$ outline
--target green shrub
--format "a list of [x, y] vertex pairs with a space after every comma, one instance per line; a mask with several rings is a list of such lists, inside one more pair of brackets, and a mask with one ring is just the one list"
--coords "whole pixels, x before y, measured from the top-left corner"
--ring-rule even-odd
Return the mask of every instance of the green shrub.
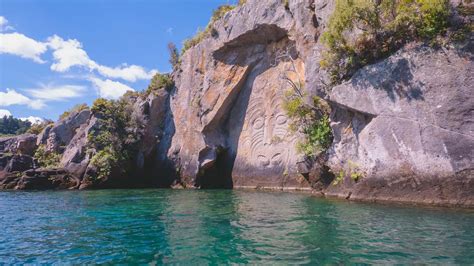
[[170, 42], [167, 47], [168, 48], [169, 56], [169, 62], [172, 66], [174, 71], [178, 69], [181, 62], [178, 50], [176, 47], [176, 45], [174, 43]]
[[50, 168], [54, 168], [58, 167], [61, 159], [61, 155], [57, 153], [53, 152], [50, 152], [46, 151], [46, 149], [44, 145], [39, 145], [39, 146], [35, 152], [34, 156], [42, 167]]
[[132, 115], [134, 102], [129, 99], [130, 97], [124, 95], [118, 100], [108, 100], [100, 98], [93, 103], [91, 110], [98, 120], [95, 128], [88, 134], [88, 149], [92, 154], [91, 162], [97, 169], [97, 174], [96, 179], [103, 179], [109, 176], [115, 170], [120, 170], [123, 175], [131, 169], [132, 164], [131, 159], [136, 153], [138, 149], [137, 145], [143, 134], [141, 130], [142, 126]]
[[308, 156], [314, 156], [319, 151], [324, 151], [329, 147], [331, 143], [331, 139], [332, 131], [330, 126], [329, 117], [326, 115], [320, 118], [313, 121], [307, 125], [303, 127], [303, 132], [307, 138], [305, 140], [298, 143], [297, 150], [302, 153]]
[[[367, 0], [336, 0], [335, 10], [329, 21], [328, 27], [321, 37], [327, 48], [320, 63], [321, 67], [326, 68], [330, 74], [332, 83], [336, 84], [349, 77], [359, 68], [365, 65], [387, 56], [407, 42], [414, 40], [425, 40], [429, 41], [441, 34], [445, 33], [448, 26], [449, 0], [381, 0], [377, 1]], [[358, 30], [354, 38], [348, 39], [348, 33]]]
[[339, 170], [338, 176], [337, 174], [333, 182], [332, 183], [333, 185], [337, 185], [344, 181], [345, 174], [343, 170], [341, 170], [340, 172]]
[[89, 109], [88, 105], [84, 103], [82, 104], [78, 104], [74, 106], [70, 109], [66, 111], [62, 114], [60, 115], [59, 120], [62, 120], [68, 117], [72, 114], [78, 113], [84, 110], [85, 110]]
[[350, 179], [357, 183], [358, 182], [363, 178], [364, 178], [364, 172], [360, 170], [358, 165], [350, 160], [349, 160], [347, 165], [343, 168], [348, 172], [343, 171], [345, 170], [340, 170], [338, 174], [335, 177], [335, 178], [332, 183], [333, 185], [337, 185], [342, 182], [343, 182], [346, 175], [347, 174]]
[[91, 159], [90, 163], [97, 168], [97, 174], [96, 179], [103, 179], [109, 177], [111, 174], [113, 169], [118, 166], [118, 165], [121, 160], [120, 155], [112, 147], [108, 146], [106, 148], [97, 152]]
[[[288, 116], [291, 120], [290, 125], [290, 130], [301, 133], [305, 136], [303, 140], [298, 141], [297, 146], [297, 151], [308, 156], [316, 156], [318, 153], [323, 152], [328, 149], [332, 141], [332, 132], [329, 119], [329, 107], [318, 97], [313, 97], [313, 100], [311, 104], [305, 103], [305, 95], [300, 95], [293, 90], [289, 90], [285, 95], [286, 97], [283, 108]], [[302, 87], [297, 90], [302, 91]]]
[[353, 181], [357, 183], [359, 180], [363, 178], [363, 174], [359, 172], [352, 172], [350, 176]]
[[161, 89], [165, 89], [169, 91], [174, 87], [174, 82], [170, 75], [168, 74], [162, 74], [158, 73], [153, 76], [153, 77], [146, 91], [145, 90], [145, 95], [148, 95]]
[[47, 120], [40, 123], [34, 124], [26, 131], [26, 133], [35, 134], [37, 135], [41, 133], [44, 129], [46, 127], [49, 125], [53, 124], [54, 122], [50, 120]]

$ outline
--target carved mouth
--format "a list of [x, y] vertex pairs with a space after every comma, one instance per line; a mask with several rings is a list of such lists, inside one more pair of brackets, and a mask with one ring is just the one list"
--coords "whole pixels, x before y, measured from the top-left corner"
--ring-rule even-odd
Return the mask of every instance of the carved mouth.
[[264, 155], [259, 155], [257, 156], [257, 160], [260, 166], [265, 167], [272, 167], [280, 165], [282, 162], [282, 154], [280, 153], [276, 153], [270, 158], [272, 159], [268, 159], [268, 157]]

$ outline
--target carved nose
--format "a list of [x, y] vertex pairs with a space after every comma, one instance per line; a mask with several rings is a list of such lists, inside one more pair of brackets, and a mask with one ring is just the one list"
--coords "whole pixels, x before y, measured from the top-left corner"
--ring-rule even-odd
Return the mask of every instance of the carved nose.
[[268, 120], [266, 124], [265, 122], [264, 135], [264, 145], [267, 146], [267, 145], [271, 145], [272, 141], [273, 133], [273, 126], [270, 118], [269, 121]]

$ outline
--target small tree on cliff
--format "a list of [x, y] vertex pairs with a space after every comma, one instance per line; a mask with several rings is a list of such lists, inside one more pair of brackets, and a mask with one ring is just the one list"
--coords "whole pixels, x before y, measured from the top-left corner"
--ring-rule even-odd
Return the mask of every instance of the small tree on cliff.
[[276, 65], [280, 62], [290, 62], [290, 67], [281, 78], [288, 84], [288, 88], [285, 94], [285, 99], [283, 107], [291, 121], [289, 125], [291, 131], [300, 133], [305, 137], [297, 142], [297, 151], [310, 157], [316, 156], [328, 148], [332, 141], [332, 133], [329, 119], [330, 107], [324, 100], [316, 96], [308, 97], [305, 87], [305, 82], [296, 65], [297, 52], [295, 46], [289, 46], [278, 54], [277, 53], [274, 65]]
[[180, 59], [178, 49], [177, 49], [175, 44], [171, 42], [168, 44], [169, 57], [170, 55], [169, 61], [173, 68], [173, 70], [175, 70], [179, 67], [180, 63]]

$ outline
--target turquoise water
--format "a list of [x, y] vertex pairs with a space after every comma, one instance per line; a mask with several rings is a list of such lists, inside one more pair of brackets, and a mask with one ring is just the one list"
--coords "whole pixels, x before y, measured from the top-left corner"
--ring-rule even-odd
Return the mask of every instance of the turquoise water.
[[466, 210], [434, 209], [344, 202], [320, 199], [304, 194], [215, 190], [211, 191], [167, 190], [104, 190], [100, 191], [29, 192], [0, 192], [0, 263], [70, 263], [74, 264], [93, 263], [217, 264], [238, 263], [277, 264], [314, 264], [363, 263], [386, 264], [400, 263], [453, 264], [474, 264], [474, 212]]

